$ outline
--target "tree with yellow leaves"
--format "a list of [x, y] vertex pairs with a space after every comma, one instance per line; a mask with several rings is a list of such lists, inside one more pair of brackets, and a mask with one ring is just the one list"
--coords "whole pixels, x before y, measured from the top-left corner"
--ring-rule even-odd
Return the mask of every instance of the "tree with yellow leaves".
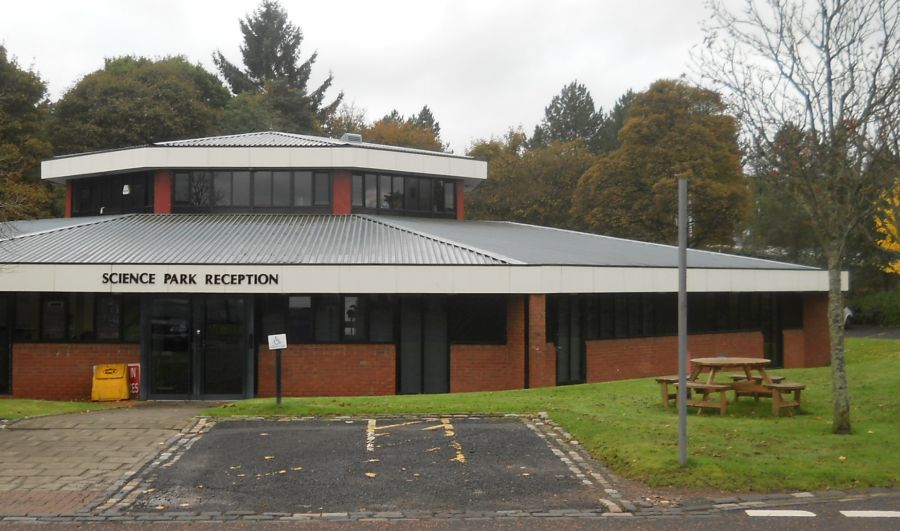
[[879, 208], [874, 217], [875, 227], [880, 237], [877, 241], [878, 245], [883, 249], [896, 256], [883, 270], [889, 273], [900, 275], [900, 180], [887, 195], [884, 205]]

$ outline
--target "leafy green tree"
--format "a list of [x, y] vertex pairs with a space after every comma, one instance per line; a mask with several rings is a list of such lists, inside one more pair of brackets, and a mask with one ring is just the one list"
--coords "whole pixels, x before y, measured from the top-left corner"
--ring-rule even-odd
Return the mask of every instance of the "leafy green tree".
[[343, 103], [325, 122], [322, 127], [322, 133], [333, 138], [340, 138], [343, 134], [348, 133], [362, 134], [367, 126], [365, 110], [353, 104]]
[[467, 215], [474, 219], [497, 219], [564, 228], [573, 228], [577, 225], [570, 215], [571, 198], [580, 177], [597, 159], [581, 139], [568, 142], [553, 142], [545, 147], [533, 147], [526, 149], [528, 143], [524, 133], [510, 130], [504, 139], [492, 139], [478, 142], [470, 148], [468, 155], [489, 162], [489, 178], [466, 198]]
[[587, 230], [610, 235], [666, 243], [676, 243], [677, 194], [676, 185], [678, 177], [687, 177], [691, 184], [691, 223], [690, 242], [692, 246], [731, 246], [742, 228], [748, 212], [750, 195], [741, 167], [736, 120], [725, 113], [725, 107], [717, 93], [687, 85], [681, 81], [656, 81], [647, 91], [635, 96], [620, 134], [622, 146], [602, 158], [581, 177], [573, 199], [573, 213]]
[[46, 97], [46, 85], [35, 71], [20, 69], [15, 59], [9, 56], [6, 48], [0, 45], [0, 221], [45, 216], [53, 212], [53, 195], [47, 184], [41, 183], [38, 175], [40, 161], [52, 155], [52, 148], [47, 138], [48, 104]]
[[619, 133], [623, 126], [627, 115], [628, 109], [636, 94], [630, 89], [618, 98], [609, 114], [605, 115], [597, 136], [595, 150], [599, 154], [603, 154], [616, 150], [621, 146], [621, 142], [619, 138]]
[[[301, 29], [290, 22], [284, 9], [276, 0], [263, 0], [257, 9], [239, 22], [244, 41], [241, 49], [243, 68], [231, 63], [219, 50], [213, 54], [214, 62], [234, 94], [258, 94], [263, 103], [254, 105], [257, 110], [274, 116], [273, 120], [279, 124], [278, 129], [289, 132], [310, 133], [317, 131], [337, 109], [343, 97], [342, 92], [330, 103], [324, 104], [325, 94], [334, 81], [331, 73], [323, 83], [312, 91], [308, 91], [308, 84], [313, 65], [318, 57], [315, 52], [303, 62], [300, 47], [304, 37]], [[230, 123], [237, 122], [232, 117]]]
[[223, 110], [230, 97], [227, 90], [213, 74], [179, 56], [154, 60], [129, 56], [106, 60], [104, 68], [87, 75], [60, 98], [53, 108], [54, 126], [53, 139], [57, 154], [72, 153], [125, 147], [175, 139], [206, 136], [217, 132]]
[[536, 127], [530, 144], [537, 147], [548, 145], [553, 142], [568, 142], [576, 140], [580, 140], [593, 149], [599, 146], [600, 132], [604, 122], [604, 115], [602, 109], [596, 109], [593, 99], [585, 86], [575, 81], [562, 88], [561, 93], [553, 97], [550, 103], [545, 109], [544, 117], [541, 123]]

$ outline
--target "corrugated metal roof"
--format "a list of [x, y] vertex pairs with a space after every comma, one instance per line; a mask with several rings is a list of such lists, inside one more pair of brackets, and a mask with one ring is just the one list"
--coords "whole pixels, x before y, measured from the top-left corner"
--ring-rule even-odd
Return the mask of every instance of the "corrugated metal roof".
[[311, 147], [353, 147], [410, 153], [444, 156], [469, 159], [473, 157], [450, 153], [364, 142], [355, 142], [325, 137], [270, 131], [230, 135], [154, 143], [153, 146], [172, 147], [296, 147], [300, 148]]
[[[451, 241], [469, 248], [485, 249], [508, 260], [526, 264], [559, 265], [581, 265], [623, 267], [677, 267], [677, 247], [545, 227], [508, 222], [482, 221], [463, 221], [421, 218], [392, 218], [384, 219], [395, 226]], [[815, 270], [810, 267], [787, 263], [721, 253], [696, 250], [688, 250], [688, 266], [695, 268], [764, 269]]]
[[89, 222], [16, 237], [0, 242], [0, 263], [134, 264], [210, 264], [233, 265], [317, 264], [405, 264], [488, 265], [505, 263], [504, 259], [362, 216], [251, 214], [175, 214], [169, 215], [136, 214], [122, 216], [95, 218]]
[[[130, 215], [23, 222], [31, 228], [0, 242], [0, 263], [148, 264], [206, 264], [229, 265], [322, 264], [471, 265], [562, 265], [624, 267], [677, 267], [676, 247], [516, 223], [354, 215], [254, 214], [135, 214]], [[688, 267], [699, 268], [813, 270], [805, 266], [740, 256], [694, 250], [688, 250]]]

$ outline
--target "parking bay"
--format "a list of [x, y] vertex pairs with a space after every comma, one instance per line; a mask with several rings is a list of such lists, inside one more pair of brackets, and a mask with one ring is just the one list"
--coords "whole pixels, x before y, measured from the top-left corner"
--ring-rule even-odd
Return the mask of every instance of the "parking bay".
[[599, 507], [600, 488], [586, 484], [549, 448], [548, 443], [517, 418], [399, 418], [278, 421], [257, 420], [219, 421], [175, 462], [154, 472], [131, 508], [137, 511], [283, 512], [287, 513], [416, 510], [426, 511], [459, 510], [474, 511], [588, 509]]

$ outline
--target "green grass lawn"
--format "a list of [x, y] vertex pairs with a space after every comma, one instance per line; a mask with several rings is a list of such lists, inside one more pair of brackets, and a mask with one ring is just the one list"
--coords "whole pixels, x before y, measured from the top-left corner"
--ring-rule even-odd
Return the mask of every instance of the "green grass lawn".
[[853, 435], [838, 436], [831, 433], [831, 368], [772, 370], [792, 381], [808, 384], [796, 417], [772, 417], [770, 400], [745, 398], [729, 406], [726, 417], [707, 410], [702, 415], [690, 414], [688, 422], [689, 467], [680, 468], [677, 463], [677, 414], [674, 408], [665, 411], [660, 403], [658, 385], [651, 379], [504, 392], [372, 397], [289, 398], [277, 409], [273, 399], [246, 400], [206, 411], [214, 416], [449, 414], [456, 413], [534, 413], [547, 410], [551, 418], [573, 434], [592, 454], [621, 475], [655, 486], [705, 487], [737, 491], [762, 490], [805, 490], [897, 485], [900, 481], [900, 340], [847, 339], [847, 352], [852, 411]]
[[0, 399], [0, 419], [13, 420], [29, 417], [43, 416], [47, 415], [80, 412], [106, 408], [110, 406], [106, 404], [91, 402], [51, 401], [23, 399]]

